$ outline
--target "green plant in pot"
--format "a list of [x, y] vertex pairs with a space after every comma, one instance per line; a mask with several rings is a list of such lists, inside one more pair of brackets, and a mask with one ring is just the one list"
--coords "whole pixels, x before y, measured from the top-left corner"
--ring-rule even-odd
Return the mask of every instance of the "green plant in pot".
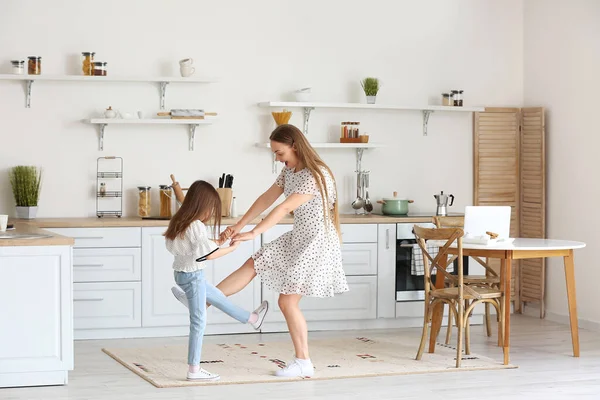
[[371, 77], [367, 77], [361, 81], [361, 84], [367, 99], [367, 104], [375, 104], [377, 95], [380, 87], [380, 83], [378, 78]]
[[41, 170], [34, 166], [17, 166], [9, 169], [9, 177], [16, 205], [17, 218], [32, 219], [36, 217], [39, 197], [40, 195], [42, 174]]

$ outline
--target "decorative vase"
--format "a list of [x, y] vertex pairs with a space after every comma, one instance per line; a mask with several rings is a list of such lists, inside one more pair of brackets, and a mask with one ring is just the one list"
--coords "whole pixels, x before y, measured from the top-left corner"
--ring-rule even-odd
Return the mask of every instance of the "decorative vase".
[[17, 206], [16, 209], [17, 218], [22, 219], [35, 219], [37, 212], [38, 207], [36, 206], [31, 207], [23, 206]]
[[366, 96], [367, 104], [375, 104], [376, 102], [376, 96]]

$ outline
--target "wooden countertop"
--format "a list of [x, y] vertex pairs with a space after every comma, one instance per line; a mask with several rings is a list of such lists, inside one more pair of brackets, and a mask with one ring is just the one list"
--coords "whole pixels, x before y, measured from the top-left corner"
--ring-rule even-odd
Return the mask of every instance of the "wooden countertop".
[[74, 239], [41, 229], [30, 222], [22, 222], [18, 220], [13, 220], [10, 222], [15, 224], [15, 229], [0, 233], [0, 234], [17, 235], [51, 235], [50, 237], [36, 238], [0, 239], [0, 247], [15, 246], [48, 246], [65, 245], [72, 246], [74, 243]]
[[[107, 218], [88, 217], [86, 218], [41, 218], [26, 222], [40, 228], [72, 228], [95, 227], [157, 227], [168, 226], [169, 220], [149, 219], [143, 219], [139, 217]], [[342, 214], [339, 221], [344, 224], [372, 224], [395, 223], [409, 223], [432, 222], [431, 215], [400, 216], [366, 215]], [[239, 221], [240, 217], [236, 218], [223, 218], [220, 225], [232, 225]], [[280, 224], [293, 224], [293, 217], [289, 216], [280, 221]], [[250, 224], [257, 224], [265, 216], [261, 216], [250, 222]], [[18, 223], [19, 220], [12, 220]]]

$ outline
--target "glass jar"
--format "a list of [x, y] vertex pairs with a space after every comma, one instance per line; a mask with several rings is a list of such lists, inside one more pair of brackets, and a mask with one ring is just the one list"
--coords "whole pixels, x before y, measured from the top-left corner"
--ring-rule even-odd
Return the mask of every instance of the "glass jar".
[[159, 217], [172, 217], [172, 188], [167, 185], [159, 185], [160, 195], [160, 206]]
[[93, 75], [96, 76], [106, 76], [107, 74], [107, 63], [105, 62], [93, 62]]
[[340, 138], [349, 138], [349, 131], [350, 123], [348, 122], [341, 122], [341, 127]]
[[29, 58], [28, 56], [28, 74], [31, 75], [40, 75], [41, 73], [41, 57], [34, 56], [30, 56]]
[[151, 210], [151, 200], [150, 191], [151, 187], [147, 186], [138, 186], [139, 193], [138, 210], [138, 216], [143, 217], [149, 217]]
[[445, 106], [453, 106], [453, 101], [450, 93], [442, 93], [442, 105]]
[[101, 182], [100, 185], [99, 191], [100, 197], [105, 197], [106, 195], [106, 186], [105, 182]]
[[461, 107], [463, 106], [463, 90], [458, 90], [457, 99], [458, 100], [457, 105]]
[[23, 75], [25, 70], [24, 69], [24, 61], [20, 60], [13, 60], [11, 61], [12, 69], [12, 73], [15, 74], [19, 75]]
[[94, 58], [95, 52], [82, 52], [83, 61], [82, 62], [82, 67], [83, 75], [88, 76], [89, 76], [93, 75], [94, 67]]
[[452, 105], [454, 106], [458, 106], [458, 90], [453, 90], [451, 91]]

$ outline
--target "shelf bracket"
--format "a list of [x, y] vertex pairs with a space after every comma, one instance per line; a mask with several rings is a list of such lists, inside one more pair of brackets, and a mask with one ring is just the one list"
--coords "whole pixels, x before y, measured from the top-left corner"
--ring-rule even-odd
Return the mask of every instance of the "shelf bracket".
[[99, 124], [99, 150], [101, 151], [105, 150], [103, 149], [104, 141], [104, 135], [106, 124]]
[[303, 131], [304, 135], [308, 135], [309, 120], [311, 111], [315, 110], [314, 109], [314, 107], [304, 107], [303, 110], [304, 120], [303, 127]]
[[27, 80], [26, 83], [26, 108], [30, 108], [31, 94], [33, 80]]
[[423, 116], [423, 136], [427, 136], [428, 123], [430, 114], [434, 112], [433, 110], [422, 110]]
[[199, 125], [194, 124], [190, 124], [189, 127], [190, 138], [189, 139], [189, 151], [194, 151], [195, 133], [196, 127]]
[[160, 82], [160, 109], [163, 110], [165, 109], [165, 100], [166, 88], [169, 82]]

